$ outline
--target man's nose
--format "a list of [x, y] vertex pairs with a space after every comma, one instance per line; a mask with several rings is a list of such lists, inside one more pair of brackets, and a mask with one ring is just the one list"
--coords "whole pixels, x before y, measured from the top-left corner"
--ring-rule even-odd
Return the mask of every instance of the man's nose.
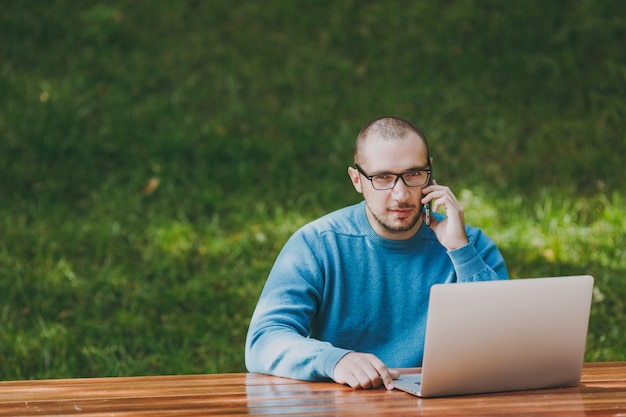
[[392, 189], [392, 196], [397, 200], [402, 200], [407, 198], [410, 193], [409, 194], [408, 186], [403, 182], [405, 181], [401, 178], [403, 177], [398, 176], [394, 185]]

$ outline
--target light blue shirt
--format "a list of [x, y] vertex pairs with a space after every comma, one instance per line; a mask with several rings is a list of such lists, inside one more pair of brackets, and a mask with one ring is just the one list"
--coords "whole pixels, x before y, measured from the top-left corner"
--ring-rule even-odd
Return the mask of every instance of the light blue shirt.
[[355, 351], [375, 354], [390, 368], [421, 366], [429, 291], [432, 285], [438, 283], [508, 279], [508, 273], [502, 256], [493, 242], [477, 228], [465, 226], [470, 244], [449, 252], [440, 244], [431, 228], [424, 224], [412, 238], [400, 241], [385, 239], [374, 232], [366, 217], [365, 202], [329, 214], [302, 227], [288, 241], [280, 252], [263, 290], [250, 324], [245, 349], [246, 365], [249, 371], [306, 380], [323, 380], [332, 378], [335, 365], [347, 353]]

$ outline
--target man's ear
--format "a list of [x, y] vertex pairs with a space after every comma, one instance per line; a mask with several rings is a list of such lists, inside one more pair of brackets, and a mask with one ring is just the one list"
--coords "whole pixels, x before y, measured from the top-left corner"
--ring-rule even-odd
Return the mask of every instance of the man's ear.
[[348, 174], [355, 189], [358, 193], [362, 193], [362, 185], [360, 179], [360, 175], [357, 169], [356, 169], [352, 167], [348, 167]]

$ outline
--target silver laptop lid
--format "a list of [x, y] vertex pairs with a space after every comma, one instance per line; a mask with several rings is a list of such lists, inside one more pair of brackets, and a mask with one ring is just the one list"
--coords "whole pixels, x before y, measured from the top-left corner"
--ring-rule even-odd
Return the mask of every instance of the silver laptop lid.
[[573, 276], [434, 285], [431, 289], [422, 372], [420, 396], [439, 396], [532, 389], [575, 385], [579, 383], [583, 362], [594, 279], [590, 276]]

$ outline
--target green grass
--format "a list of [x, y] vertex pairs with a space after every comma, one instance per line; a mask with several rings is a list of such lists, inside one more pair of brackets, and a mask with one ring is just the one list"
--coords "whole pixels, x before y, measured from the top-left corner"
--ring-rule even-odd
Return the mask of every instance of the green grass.
[[626, 191], [624, 179], [626, 96], [626, 5], [619, 1], [516, 2], [515, 7], [496, 1], [412, 2], [302, 1], [273, 0], [269, 2], [115, 1], [106, 2], [26, 1], [3, 3], [0, 18], [0, 282], [0, 371], [3, 379], [243, 371], [243, 346], [248, 320], [275, 256], [292, 232], [319, 215], [359, 200], [346, 175], [355, 135], [365, 122], [387, 113], [406, 117], [420, 125], [430, 138], [438, 182], [450, 185], [465, 205], [467, 221], [484, 229], [501, 247], [513, 277], [590, 273], [597, 277], [586, 360], [626, 360], [626, 338], [620, 331], [625, 320], [626, 224], [622, 216]]

